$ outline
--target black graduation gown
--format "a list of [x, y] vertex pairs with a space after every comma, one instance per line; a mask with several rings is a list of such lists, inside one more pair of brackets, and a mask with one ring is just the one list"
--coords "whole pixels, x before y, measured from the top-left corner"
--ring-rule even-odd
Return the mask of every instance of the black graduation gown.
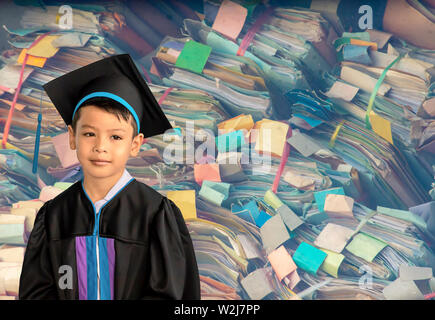
[[[38, 212], [32, 232], [27, 245], [20, 280], [19, 299], [95, 299], [99, 284], [102, 299], [200, 299], [200, 285], [198, 268], [191, 239], [181, 212], [174, 203], [148, 186], [133, 179], [103, 206], [97, 220], [93, 204], [84, 192], [81, 181], [77, 182], [55, 198], [45, 203]], [[97, 267], [100, 272], [100, 282], [97, 283]], [[97, 241], [99, 250], [94, 247]]]

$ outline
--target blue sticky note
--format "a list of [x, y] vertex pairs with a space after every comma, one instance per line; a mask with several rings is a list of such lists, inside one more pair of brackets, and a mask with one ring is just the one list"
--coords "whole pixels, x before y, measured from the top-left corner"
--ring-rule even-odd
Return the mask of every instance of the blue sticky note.
[[323, 121], [317, 119], [311, 118], [301, 114], [294, 114], [293, 116], [303, 119], [306, 122], [312, 127], [314, 128], [323, 123]]
[[256, 222], [260, 214], [260, 213], [259, 209], [255, 200], [251, 200], [250, 202], [241, 207], [235, 204], [232, 208], [232, 212], [234, 213], [241, 218], [252, 223], [258, 224]]
[[234, 214], [236, 214], [243, 210], [243, 207], [237, 204], [232, 204], [231, 207], [231, 212]]
[[236, 213], [236, 217], [237, 216], [242, 219], [251, 223], [253, 223], [256, 221], [252, 219], [252, 218], [247, 210], [243, 210], [243, 211]]
[[243, 219], [252, 223], [255, 223], [260, 229], [266, 221], [272, 217], [264, 211], [260, 211], [255, 200], [252, 200], [246, 204], [242, 206], [235, 204], [234, 203], [231, 207], [231, 211], [239, 217]]
[[240, 209], [240, 210], [233, 212], [234, 214], [240, 218], [241, 218], [249, 222], [253, 223], [256, 221], [252, 219], [254, 218], [252, 217], [251, 216], [249, 210], [244, 209], [243, 207], [239, 207]]
[[361, 63], [367, 65], [372, 65], [372, 61], [369, 55], [368, 50], [369, 46], [346, 45], [345, 45], [344, 44], [343, 51], [343, 59], [347, 61], [351, 61]]
[[241, 130], [236, 130], [238, 131], [233, 131], [216, 137], [216, 143], [218, 151], [223, 153], [235, 150], [243, 145], [244, 145], [245, 141], [243, 133]]
[[271, 216], [263, 211], [260, 211], [259, 215], [256, 220], [256, 225], [260, 228], [262, 227], [265, 222], [271, 218]]
[[326, 196], [329, 194], [334, 194], [345, 195], [344, 190], [342, 187], [337, 187], [339, 188], [335, 188], [319, 191], [314, 193], [315, 202], [316, 202], [318, 206], [319, 212], [324, 212], [324, 207]]
[[248, 210], [251, 214], [255, 221], [257, 219], [260, 213], [260, 211], [255, 200], [251, 200], [251, 201], [244, 205], [244, 209]]
[[326, 259], [327, 255], [326, 253], [308, 244], [309, 243], [302, 242], [297, 249], [293, 255], [293, 259], [297, 266], [306, 271], [314, 275], [315, 275], [325, 259]]

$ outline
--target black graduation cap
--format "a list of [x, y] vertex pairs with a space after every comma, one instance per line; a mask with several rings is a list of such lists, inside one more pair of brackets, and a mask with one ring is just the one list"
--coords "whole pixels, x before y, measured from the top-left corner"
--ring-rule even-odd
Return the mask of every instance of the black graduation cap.
[[118, 102], [127, 108], [132, 114], [137, 123], [138, 133], [143, 133], [145, 138], [163, 133], [172, 127], [153, 95], [149, 88], [137, 69], [132, 59], [129, 54], [122, 54], [105, 58], [75, 70], [51, 81], [42, 86], [67, 125], [71, 124], [74, 115], [77, 109], [86, 101], [97, 97], [104, 97], [112, 99]]

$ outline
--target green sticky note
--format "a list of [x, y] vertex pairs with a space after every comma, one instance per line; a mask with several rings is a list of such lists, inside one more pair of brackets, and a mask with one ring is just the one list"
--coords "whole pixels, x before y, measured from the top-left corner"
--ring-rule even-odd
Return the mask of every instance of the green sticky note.
[[199, 193], [199, 196], [215, 204], [220, 206], [224, 200], [228, 198], [229, 193], [231, 185], [227, 183], [214, 182], [206, 180], [204, 180], [202, 184], [202, 186]]
[[320, 268], [327, 273], [335, 277], [336, 279], [338, 276], [338, 271], [341, 264], [345, 257], [343, 254], [334, 252], [326, 249], [319, 249], [327, 254], [327, 256]]
[[357, 256], [362, 258], [370, 263], [374, 259], [379, 252], [387, 246], [388, 244], [378, 239], [368, 235], [364, 233], [358, 233], [348, 245], [347, 244], [346, 250]]
[[225, 198], [225, 195], [209, 187], [203, 185], [199, 193], [199, 196], [219, 206], [220, 206]]
[[308, 244], [309, 243], [302, 242], [297, 249], [293, 255], [293, 259], [297, 266], [310, 273], [315, 275], [327, 256], [327, 253], [324, 252]]
[[228, 197], [231, 185], [232, 184], [221, 182], [217, 182], [206, 180], [204, 180], [203, 182], [203, 186], [204, 184], [208, 187], [212, 188], [221, 193], [226, 195]]
[[69, 188], [69, 187], [74, 184], [73, 183], [65, 182], [56, 182], [53, 186], [59, 189], [65, 190]]
[[23, 235], [24, 235], [25, 230], [24, 229], [24, 224], [1, 224], [0, 227], [0, 244], [3, 243], [20, 245], [25, 244]]
[[350, 38], [359, 39], [365, 41], [370, 41], [370, 34], [367, 32], [352, 32], [354, 33], [347, 32], [343, 32], [342, 37], [345, 38]]
[[284, 205], [284, 204], [276, 195], [273, 191], [269, 189], [265, 194], [264, 199], [266, 203], [276, 210], [280, 207]]
[[316, 202], [318, 206], [319, 212], [324, 212], [324, 207], [326, 196], [329, 194], [336, 194], [345, 195], [344, 190], [342, 187], [337, 187], [339, 188], [335, 188], [314, 192], [315, 203]]
[[211, 52], [211, 47], [197, 42], [192, 40], [186, 42], [176, 61], [175, 66], [192, 71], [197, 73], [201, 73], [206, 63]]

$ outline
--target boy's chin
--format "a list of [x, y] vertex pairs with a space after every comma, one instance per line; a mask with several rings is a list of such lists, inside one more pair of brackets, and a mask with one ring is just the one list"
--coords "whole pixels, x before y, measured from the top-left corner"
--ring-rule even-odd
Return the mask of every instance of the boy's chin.
[[93, 178], [108, 178], [108, 177], [117, 175], [118, 173], [123, 171], [123, 169], [117, 170], [114, 168], [109, 164], [109, 165], [100, 166], [94, 165], [89, 166], [85, 169], [83, 169], [85, 175], [89, 176]]

